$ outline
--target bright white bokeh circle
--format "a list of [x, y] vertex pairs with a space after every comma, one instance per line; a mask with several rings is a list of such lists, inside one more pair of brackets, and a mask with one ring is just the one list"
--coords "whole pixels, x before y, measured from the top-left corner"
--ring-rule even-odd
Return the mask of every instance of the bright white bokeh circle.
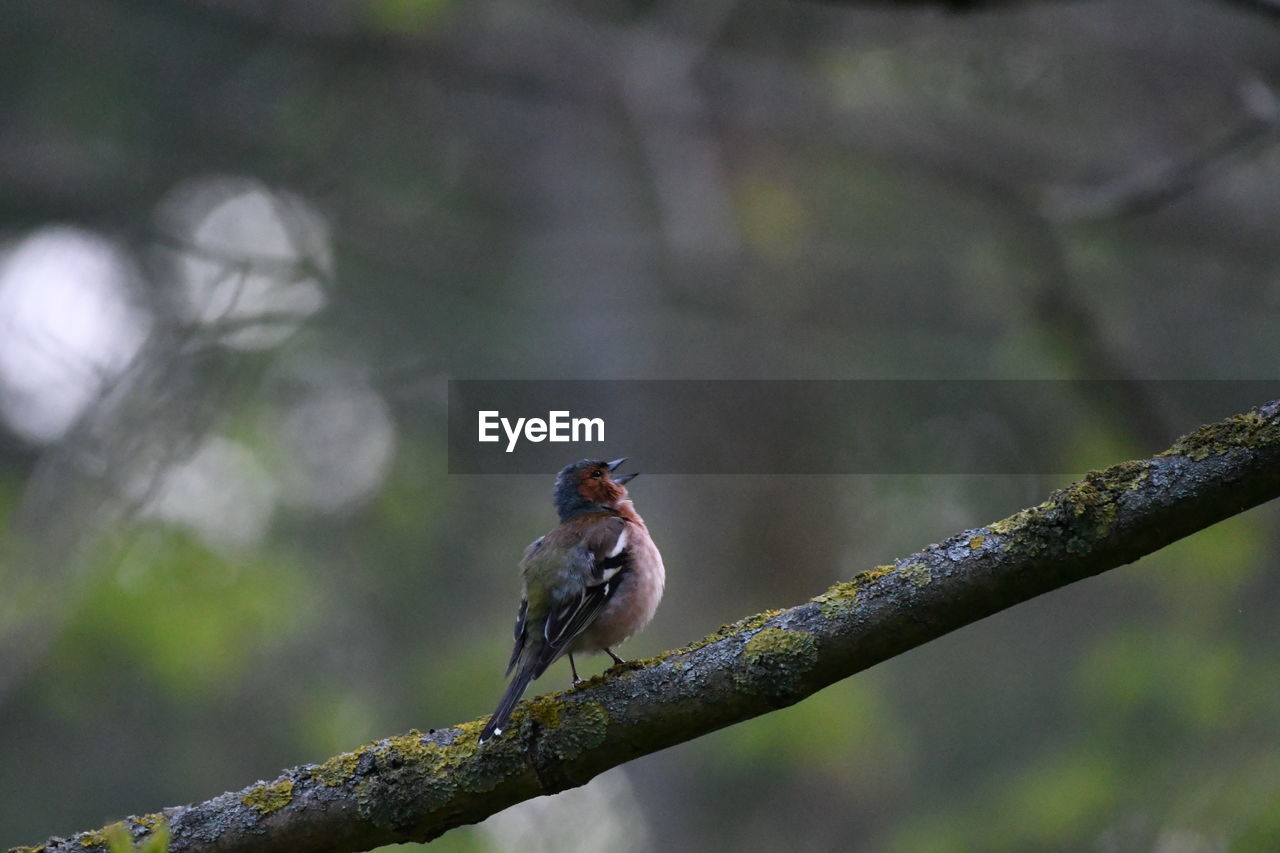
[[124, 251], [109, 240], [87, 231], [68, 227], [44, 227], [7, 248], [0, 257], [0, 415], [15, 433], [36, 444], [52, 443], [62, 437], [119, 373], [125, 370], [143, 346], [154, 324], [150, 313], [136, 297], [134, 266]]

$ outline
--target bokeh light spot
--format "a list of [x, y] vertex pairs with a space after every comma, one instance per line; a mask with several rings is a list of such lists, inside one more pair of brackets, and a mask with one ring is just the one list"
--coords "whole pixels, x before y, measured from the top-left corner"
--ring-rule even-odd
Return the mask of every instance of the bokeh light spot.
[[39, 230], [11, 247], [0, 261], [0, 415], [17, 434], [33, 443], [50, 443], [61, 438], [115, 377], [129, 365], [149, 336], [153, 317], [132, 291], [133, 270], [124, 253], [110, 241], [86, 231], [65, 227], [50, 227]]

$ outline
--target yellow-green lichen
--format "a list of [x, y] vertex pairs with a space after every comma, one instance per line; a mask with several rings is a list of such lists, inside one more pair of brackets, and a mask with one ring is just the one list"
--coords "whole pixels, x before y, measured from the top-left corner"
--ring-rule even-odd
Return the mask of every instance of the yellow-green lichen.
[[[1002, 550], [1034, 554], [1050, 546], [1056, 530], [1074, 533], [1066, 540], [1065, 549], [1070, 553], [1084, 553], [1110, 533], [1118, 515], [1120, 498], [1126, 493], [1138, 489], [1150, 476], [1150, 464], [1144, 461], [1128, 461], [1097, 472], [1091, 471], [1079, 481], [1056, 491], [1045, 502], [988, 525], [985, 529], [989, 534], [1008, 538], [1001, 545]], [[969, 539], [970, 548], [981, 547], [986, 541], [980, 535]]]
[[905, 580], [917, 588], [922, 588], [928, 585], [932, 580], [932, 576], [928, 566], [920, 562], [913, 562], [905, 565], [899, 569], [899, 572]]
[[1029, 527], [1034, 525], [1048, 512], [1056, 507], [1048, 500], [1036, 506], [1022, 510], [1004, 519], [992, 523], [986, 528], [990, 533], [1003, 536], [1008, 536], [1016, 534]]
[[972, 550], [976, 550], [981, 548], [985, 542], [986, 537], [981, 535], [975, 535], [968, 540], [968, 547]]
[[311, 773], [312, 777], [327, 787], [339, 787], [351, 778], [360, 760], [362, 751], [357, 751], [337, 755], [312, 768]]
[[[421, 736], [403, 735], [378, 742], [364, 750], [372, 754], [377, 771], [356, 785], [357, 811], [361, 817], [385, 828], [400, 829], [410, 825], [421, 813], [445, 806], [457, 788], [446, 769], [448, 762], [443, 756], [452, 748], [441, 748], [426, 742]], [[474, 744], [467, 752], [474, 753]], [[455, 756], [455, 760], [462, 760], [462, 756]]]
[[823, 593], [809, 600], [818, 604], [821, 613], [827, 618], [835, 618], [848, 612], [856, 601], [859, 587], [856, 583], [849, 581], [835, 584]]
[[389, 757], [394, 761], [405, 763], [412, 762], [424, 762], [438, 758], [441, 752], [440, 748], [433, 743], [425, 739], [421, 732], [412, 728], [408, 733], [381, 741], [374, 748], [374, 754], [380, 759]]
[[555, 697], [555, 693], [534, 697], [525, 703], [524, 716], [535, 721], [538, 725], [544, 728], [555, 728], [561, 724], [560, 711], [562, 704]]
[[162, 826], [168, 826], [163, 813], [150, 813], [132, 818], [133, 822], [147, 830], [152, 831]]
[[96, 830], [92, 830], [80, 833], [76, 838], [80, 845], [84, 847], [101, 846], [108, 846], [110, 837], [115, 831], [115, 827], [123, 827], [123, 822], [117, 822]]
[[1066, 550], [1070, 553], [1084, 553], [1110, 533], [1118, 513], [1118, 500], [1122, 493], [1131, 489], [1131, 484], [1140, 480], [1145, 473], [1140, 473], [1126, 464], [1102, 471], [1089, 472], [1084, 479], [1053, 494], [1063, 511], [1069, 513], [1074, 521], [1072, 527], [1077, 533], [1066, 541]]
[[801, 687], [801, 679], [817, 662], [817, 642], [813, 636], [805, 632], [784, 630], [779, 628], [767, 628], [760, 631], [744, 645], [741, 657], [742, 664], [734, 676], [736, 686], [745, 693], [784, 696], [795, 692]]
[[597, 747], [605, 741], [609, 719], [608, 713], [601, 704], [590, 702], [564, 703], [555, 716], [556, 724], [541, 731], [538, 740], [539, 751], [550, 754], [561, 760], [572, 760], [587, 750]]
[[285, 807], [292, 801], [294, 784], [292, 780], [285, 779], [273, 784], [260, 784], [248, 790], [240, 799], [243, 804], [252, 808], [262, 815], [268, 815]]
[[666, 651], [652, 658], [630, 662], [636, 668], [644, 668], [670, 659], [687, 655], [714, 643], [758, 629], [770, 620], [785, 612], [779, 608], [762, 612], [729, 624], [723, 625], [716, 631], [703, 638], [678, 649]]
[[1085, 478], [1072, 486], [1058, 492], [1062, 508], [1070, 512], [1076, 519], [1089, 519], [1096, 525], [1110, 526], [1117, 514], [1116, 500], [1117, 496], [1114, 486], [1103, 479], [1100, 472], [1090, 472]]
[[1116, 464], [1098, 473], [1100, 477], [1111, 484], [1116, 488], [1123, 488], [1129, 491], [1134, 491], [1141, 487], [1144, 482], [1149, 479], [1151, 464], [1146, 460], [1133, 460]]
[[819, 605], [820, 612], [827, 618], [836, 618], [849, 612], [856, 602], [860, 591], [898, 570], [895, 566], [887, 564], [876, 566], [855, 575], [852, 580], [835, 584], [819, 595], [813, 597], [809, 600]]
[[859, 585], [866, 585], [872, 583], [889, 574], [895, 570], [895, 566], [891, 565], [879, 565], [871, 569], [866, 570], [854, 576], [852, 583]]
[[480, 719], [460, 724], [454, 728], [460, 733], [453, 742], [454, 746], [459, 747], [465, 743], [476, 744], [480, 733], [483, 729], [488, 720], [488, 716]]
[[1255, 409], [1220, 422], [1204, 426], [1178, 439], [1170, 448], [1160, 455], [1182, 455], [1197, 461], [1242, 447], [1255, 447], [1276, 444], [1280, 439], [1280, 419], [1265, 417]]
[[[455, 728], [456, 734], [450, 742], [438, 744], [416, 731], [377, 742], [358, 751], [371, 767], [371, 772], [355, 786], [357, 810], [361, 817], [383, 828], [403, 829], [431, 812], [447, 805], [457, 790], [480, 792], [491, 790], [503, 780], [524, 770], [525, 745], [514, 733], [497, 738], [480, 748], [477, 738], [484, 722], [478, 720]], [[525, 703], [518, 715], [528, 712], [530, 703]], [[562, 717], [570, 712], [561, 710]]]
[[[482, 749], [478, 743], [478, 737], [488, 719], [484, 718], [458, 727], [460, 734], [442, 755], [438, 772], [450, 775], [462, 790], [470, 792], [485, 792], [493, 789], [506, 778], [523, 770], [526, 756], [523, 744], [514, 737], [487, 742]], [[498, 744], [505, 744], [508, 748], [502, 749]]]

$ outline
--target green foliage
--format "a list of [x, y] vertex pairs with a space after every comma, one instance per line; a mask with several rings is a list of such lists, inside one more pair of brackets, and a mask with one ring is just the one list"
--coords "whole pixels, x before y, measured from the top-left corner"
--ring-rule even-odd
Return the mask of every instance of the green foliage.
[[1228, 519], [1166, 548], [1158, 558], [1159, 569], [1144, 578], [1175, 616], [1205, 626], [1218, 623], [1246, 598], [1252, 582], [1267, 571], [1270, 533], [1264, 520], [1253, 512]]
[[84, 608], [59, 645], [68, 665], [92, 667], [91, 661], [112, 650], [123, 658], [140, 663], [157, 681], [178, 696], [198, 697], [223, 688], [245, 673], [255, 657], [280, 644], [305, 625], [308, 614], [306, 576], [283, 554], [230, 555], [214, 551], [186, 532], [153, 525], [139, 530], [110, 571], [104, 572]]
[[993, 776], [978, 797], [966, 797], [907, 825], [891, 838], [887, 848], [896, 851], [929, 851], [933, 853], [959, 853], [979, 847], [987, 851], [1049, 850], [1080, 846], [1073, 840], [1086, 839], [1101, 828], [1116, 806], [1120, 782], [1109, 757], [1086, 748], [1045, 756], [1032, 765], [1021, 768], [1002, 778]]
[[438, 24], [449, 12], [452, 4], [449, 0], [374, 0], [360, 6], [369, 25], [375, 29], [402, 35], [414, 35], [430, 29]]
[[731, 727], [709, 737], [716, 752], [716, 761], [723, 762], [728, 773], [747, 775], [762, 773], [798, 774], [814, 771], [859, 788], [868, 782], [862, 775], [867, 767], [886, 768], [895, 776], [910, 753], [909, 734], [875, 679], [861, 678], [842, 681], [788, 708]]
[[1249, 673], [1237, 649], [1232, 644], [1207, 637], [1196, 641], [1182, 635], [1172, 638], [1158, 631], [1136, 629], [1105, 635], [1085, 655], [1079, 668], [1077, 693], [1082, 706], [1096, 723], [1117, 723], [1134, 736], [1146, 729], [1150, 736], [1158, 732], [1184, 737], [1232, 727], [1243, 709], [1238, 702]]
[[1107, 467], [1120, 460], [1131, 459], [1143, 456], [1142, 448], [1138, 447], [1127, 434], [1105, 416], [1096, 416], [1089, 422], [1088, 428], [1068, 435], [1066, 446], [1062, 447], [1060, 458], [1064, 470], [1082, 472]]

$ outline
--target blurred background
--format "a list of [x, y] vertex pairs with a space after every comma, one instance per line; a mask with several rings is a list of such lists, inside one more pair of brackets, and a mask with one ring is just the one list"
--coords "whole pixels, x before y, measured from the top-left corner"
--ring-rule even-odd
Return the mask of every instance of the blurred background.
[[[499, 693], [519, 588], [514, 565], [525, 544], [551, 524], [550, 475], [450, 476], [445, 451], [447, 379], [591, 379], [1274, 379], [1280, 316], [1280, 24], [1271, 1], [1009, 2], [975, 12], [909, 4], [636, 0], [632, 2], [121, 0], [7, 0], [0, 32], [0, 848], [238, 789], [378, 736], [457, 723], [489, 713]], [[572, 793], [528, 803], [439, 839], [433, 851], [547, 850], [1272, 851], [1280, 837], [1280, 580], [1275, 507], [1261, 507], [1118, 571], [1015, 608], [837, 685], [795, 707], [629, 764]], [[1037, 502], [1070, 476], [647, 476], [632, 491], [667, 558], [669, 596], [650, 629], [622, 650], [632, 658], [683, 644], [748, 613], [798, 602], [859, 571]], [[1060, 449], [1062, 472], [1150, 453], [1196, 425], [1135, 394], [1081, 395], [1082, 425]], [[535, 689], [568, 684], [559, 664]]]

